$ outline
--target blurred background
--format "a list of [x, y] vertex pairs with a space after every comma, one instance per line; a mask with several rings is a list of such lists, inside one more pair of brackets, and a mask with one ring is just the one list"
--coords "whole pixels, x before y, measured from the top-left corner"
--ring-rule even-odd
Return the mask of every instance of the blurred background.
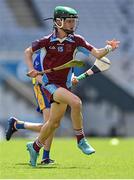
[[[36, 112], [36, 102], [34, 98], [31, 81], [26, 75], [27, 70], [24, 59], [24, 49], [31, 45], [31, 42], [39, 38], [52, 32], [52, 21], [43, 22], [43, 18], [52, 17], [55, 6], [60, 5], [70, 6], [78, 11], [79, 17], [79, 24], [77, 32], [86, 38], [87, 41], [99, 48], [105, 46], [105, 40], [115, 38], [121, 41], [120, 48], [116, 51], [108, 55], [112, 63], [111, 69], [104, 73], [89, 77], [89, 78], [80, 82], [78, 86], [73, 88], [75, 93], [80, 96], [83, 102], [83, 111], [85, 131], [88, 136], [100, 136], [104, 137], [111, 136], [134, 136], [134, 0], [63, 0], [0, 0], [0, 44], [1, 42], [0, 51], [0, 139], [5, 138], [5, 130], [7, 125], [7, 121], [10, 116], [14, 116], [22, 120], [32, 122], [42, 122], [42, 115]], [[73, 136], [72, 126], [69, 114], [70, 110], [69, 108], [59, 128], [57, 131], [56, 136]], [[83, 54], [78, 54], [78, 59], [83, 59], [86, 63], [86, 67], [82, 69], [75, 69], [76, 75], [83, 72], [91, 66], [91, 62], [95, 60], [91, 57], [89, 63]], [[22, 130], [14, 136], [30, 137], [37, 134]]]

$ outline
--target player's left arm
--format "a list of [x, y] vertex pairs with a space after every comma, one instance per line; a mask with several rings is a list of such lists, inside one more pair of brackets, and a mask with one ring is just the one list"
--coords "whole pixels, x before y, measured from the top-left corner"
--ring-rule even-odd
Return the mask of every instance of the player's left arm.
[[[106, 55], [110, 52], [115, 50], [115, 49], [119, 47], [120, 41], [114, 39], [112, 40], [107, 40], [106, 42], [106, 46], [103, 48], [98, 49], [92, 46], [87, 42], [82, 39], [82, 43], [84, 47], [88, 50], [90, 50], [88, 51], [84, 51], [82, 52], [86, 55], [88, 55], [91, 53], [93, 56], [97, 58], [93, 66], [85, 72], [78, 76], [79, 77], [74, 76], [72, 79], [72, 84], [75, 85], [80, 81], [78, 80], [81, 80], [87, 78], [87, 77], [97, 73], [99, 73], [108, 69], [109, 69], [109, 68], [111, 64], [109, 59], [104, 56]], [[88, 52], [90, 51], [90, 53]]]
[[92, 47], [91, 53], [93, 56], [99, 59], [105, 56], [110, 52], [113, 51], [119, 47], [120, 41], [119, 41], [115, 39], [111, 40], [107, 40], [106, 42], [106, 46], [103, 48], [98, 49], [94, 47], [93, 49]]

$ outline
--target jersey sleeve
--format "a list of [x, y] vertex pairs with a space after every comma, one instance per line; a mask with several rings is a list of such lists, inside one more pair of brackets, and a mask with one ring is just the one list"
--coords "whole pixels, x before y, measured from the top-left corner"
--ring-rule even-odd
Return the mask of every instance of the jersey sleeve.
[[93, 46], [89, 43], [81, 36], [77, 36], [77, 49], [80, 53], [81, 52], [87, 56], [89, 56], [91, 51], [94, 47], [95, 46]]
[[47, 44], [47, 40], [44, 36], [44, 38], [42, 38], [33, 42], [32, 43], [32, 51], [35, 52], [45, 47], [46, 49]]

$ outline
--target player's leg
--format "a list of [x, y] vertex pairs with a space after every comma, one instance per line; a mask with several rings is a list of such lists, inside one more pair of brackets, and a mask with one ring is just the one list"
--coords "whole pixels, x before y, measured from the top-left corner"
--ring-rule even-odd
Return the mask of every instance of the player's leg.
[[[45, 93], [40, 84], [35, 84], [34, 87], [34, 92], [38, 106], [38, 111], [42, 112], [43, 114], [43, 118], [45, 123], [49, 120], [50, 108], [50, 104]], [[48, 136], [48, 140], [47, 138], [44, 144], [44, 149], [41, 163], [44, 164], [48, 164], [52, 163], [50, 164], [54, 163], [54, 160], [50, 159], [49, 154], [50, 154], [50, 150], [53, 138], [53, 134], [51, 134], [49, 138]]]
[[[44, 144], [44, 148], [43, 153], [41, 164], [53, 164], [54, 162], [55, 161], [51, 159], [50, 156], [50, 152], [52, 141], [53, 141], [54, 133], [52, 133], [46, 140]], [[49, 120], [50, 108], [45, 108], [43, 111], [43, 118], [45, 122], [45, 123]]]
[[[25, 129], [37, 132], [40, 132], [40, 130], [43, 124], [41, 123], [34, 123], [18, 120], [17, 118], [13, 117], [11, 117], [8, 121], [8, 127], [6, 133], [6, 139], [9, 140], [14, 132], [18, 131], [20, 129]], [[43, 116], [44, 122], [47, 122], [49, 118], [50, 104], [47, 99], [43, 91], [42, 90], [40, 85], [35, 85], [34, 88], [35, 95], [38, 107], [39, 108], [37, 108], [39, 112], [42, 112]], [[50, 164], [54, 163], [54, 160], [50, 159], [50, 150], [52, 142], [53, 137], [53, 133], [46, 141], [44, 145], [44, 149], [42, 159], [42, 164]]]
[[49, 85], [48, 90], [51, 90], [48, 92], [53, 92], [53, 99], [55, 103], [54, 102], [51, 106], [49, 119], [47, 123], [45, 123], [41, 129], [39, 136], [34, 143], [28, 143], [27, 146], [30, 156], [31, 160], [31, 164], [32, 166], [36, 166], [37, 159], [39, 152], [45, 141], [49, 136], [59, 125], [60, 121], [64, 114], [67, 106], [68, 104], [71, 108], [71, 114], [74, 130], [75, 128], [75, 133], [77, 138], [78, 146], [82, 151], [84, 153], [88, 155], [94, 153], [95, 151], [90, 144], [89, 145], [87, 141], [85, 138], [83, 130], [82, 119], [81, 106], [81, 102], [79, 98], [75, 95], [66, 89], [64, 88], [56, 88], [56, 86], [54, 85]]
[[41, 126], [42, 128], [42, 123], [32, 123], [20, 120], [14, 117], [10, 117], [8, 120], [8, 126], [6, 132], [6, 140], [10, 140], [10, 139], [14, 133], [20, 129], [25, 129], [37, 132], [40, 132]]
[[84, 153], [88, 155], [94, 153], [95, 151], [92, 147], [87, 141], [85, 138], [83, 127], [83, 123], [82, 110], [82, 104], [80, 98], [71, 92], [66, 89], [62, 88], [60, 88], [54, 93], [53, 97], [56, 102], [60, 102], [68, 104], [71, 108], [71, 117], [74, 130], [77, 140], [78, 146], [82, 151]]
[[53, 103], [51, 104], [49, 120], [45, 123], [41, 129], [40, 133], [39, 138], [38, 137], [34, 143], [27, 143], [27, 150], [29, 151], [30, 157], [30, 161], [32, 166], [36, 166], [36, 163], [40, 148], [43, 147], [45, 141], [53, 132], [54, 134], [55, 129], [59, 126], [62, 116], [63, 117], [67, 107], [67, 105], [62, 103], [62, 104]]
[[47, 122], [42, 126], [39, 136], [39, 140], [42, 144], [46, 141], [44, 140], [49, 137], [55, 130], [55, 129], [59, 127], [60, 123], [61, 120], [64, 115], [65, 111], [66, 111], [67, 105], [64, 103], [56, 104], [58, 103], [52, 103], [50, 111], [50, 114], [48, 122]]
[[[12, 134], [20, 129], [25, 129], [37, 132], [40, 132], [40, 130], [43, 124], [37, 123], [31, 123], [23, 121], [21, 121], [14, 117], [11, 117], [8, 122], [8, 127], [6, 133], [6, 139], [9, 140], [10, 140], [11, 136], [12, 136]], [[52, 133], [45, 142], [44, 147], [42, 159], [41, 164], [53, 164], [54, 162], [55, 161], [50, 158], [50, 150], [53, 138], [53, 134]], [[49, 113], [50, 109], [48, 108], [44, 108], [43, 111], [43, 118], [45, 123], [47, 121], [49, 117]]]
[[[26, 129], [38, 132], [40, 132], [41, 126], [42, 128], [42, 123], [33, 123], [25, 121], [20, 120], [14, 117], [10, 117], [8, 121], [8, 126], [6, 132], [6, 139], [9, 140], [10, 140], [10, 139], [14, 133], [15, 132], [20, 129]], [[40, 112], [42, 112], [43, 109], [51, 107], [50, 106], [50, 104], [49, 104], [47, 99], [41, 89], [41, 85], [37, 84], [36, 83], [33, 87], [36, 100], [38, 108], [36, 109]], [[46, 115], [47, 117], [47, 113], [46, 111]]]

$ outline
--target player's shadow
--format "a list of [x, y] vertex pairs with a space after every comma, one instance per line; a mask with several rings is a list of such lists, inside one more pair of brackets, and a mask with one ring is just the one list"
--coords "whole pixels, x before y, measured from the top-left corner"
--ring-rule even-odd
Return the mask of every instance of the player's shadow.
[[57, 166], [55, 165], [45, 165], [37, 164], [37, 166], [36, 167], [32, 167], [29, 163], [17, 163], [14, 165], [19, 166], [24, 166], [23, 169], [26, 168], [27, 170], [27, 166], [30, 168], [38, 169], [49, 168], [47, 169], [51, 168], [54, 169], [52, 168], [57, 168]]
[[55, 169], [59, 167], [53, 166], [43, 165], [45, 166], [41, 165], [43, 166], [36, 166], [35, 169]]
[[[80, 169], [84, 167], [79, 166], [63, 166], [59, 164], [45, 165], [39, 164], [38, 163], [36, 167], [29, 166], [31, 165], [28, 163], [16, 163], [17, 166], [25, 166], [22, 168], [27, 168], [28, 165], [29, 168], [40, 169], [46, 169], [44, 168], [49, 169], [57, 169], [55, 168], [60, 169]], [[91, 169], [90, 165], [89, 167], [85, 167], [84, 169]]]
[[70, 166], [72, 167], [61, 167], [58, 165], [59, 166], [53, 165], [43, 165], [45, 166], [41, 165], [38, 165], [34, 168], [37, 169], [57, 169], [55, 168], [60, 169], [77, 169], [79, 167]]

